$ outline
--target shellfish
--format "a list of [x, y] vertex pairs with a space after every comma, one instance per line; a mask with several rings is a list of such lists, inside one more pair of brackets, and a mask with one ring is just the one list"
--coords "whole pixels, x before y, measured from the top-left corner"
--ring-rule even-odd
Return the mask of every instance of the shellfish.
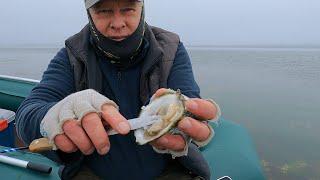
[[158, 97], [151, 99], [150, 104], [142, 108], [139, 117], [150, 116], [157, 115], [161, 117], [160, 119], [151, 125], [135, 130], [134, 134], [136, 138], [136, 142], [141, 145], [145, 144], [153, 140], [158, 138], [168, 132], [175, 127], [180, 120], [184, 117], [186, 113], [185, 102], [188, 98], [181, 94], [180, 90], [175, 91], [173, 90], [168, 90], [164, 94]]

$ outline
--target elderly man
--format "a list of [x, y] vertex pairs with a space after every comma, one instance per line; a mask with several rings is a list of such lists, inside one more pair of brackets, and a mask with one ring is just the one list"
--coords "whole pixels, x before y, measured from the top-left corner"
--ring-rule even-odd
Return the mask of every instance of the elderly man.
[[[46, 154], [52, 159], [65, 165], [61, 173], [62, 178], [68, 179], [74, 176], [79, 170], [85, 166], [97, 176], [104, 179], [152, 179], [170, 177], [180, 178], [201, 177], [208, 180], [210, 176], [209, 168], [197, 147], [208, 143], [213, 136], [213, 132], [209, 125], [188, 116], [179, 122], [177, 133], [168, 133], [146, 145], [141, 146], [136, 144], [127, 119], [138, 117], [141, 106], [147, 103], [152, 95], [158, 96], [170, 89], [180, 89], [182, 93], [190, 98], [186, 103], [187, 110], [197, 117], [205, 120], [216, 119], [220, 113], [219, 107], [212, 101], [200, 99], [199, 89], [194, 79], [190, 60], [186, 50], [176, 34], [154, 27], [149, 26], [145, 21], [144, 4], [142, 0], [86, 0], [85, 4], [89, 20], [89, 24], [77, 34], [66, 40], [65, 47], [60, 50], [50, 63], [39, 85], [33, 89], [31, 94], [21, 105], [17, 114], [17, 130], [20, 137], [26, 144], [41, 136], [48, 137], [56, 150]], [[121, 134], [108, 137], [104, 125], [108, 125]]]

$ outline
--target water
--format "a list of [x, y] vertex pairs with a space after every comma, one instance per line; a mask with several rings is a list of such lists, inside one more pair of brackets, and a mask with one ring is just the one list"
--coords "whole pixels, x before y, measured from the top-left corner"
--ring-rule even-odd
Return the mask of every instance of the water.
[[247, 127], [253, 138], [262, 161], [266, 174], [269, 179], [320, 179], [320, 157], [319, 153], [320, 147], [319, 135], [320, 119], [320, 50], [307, 50], [299, 49], [291, 50], [285, 49], [281, 50], [265, 49], [246, 49], [244, 50], [238, 49], [216, 50], [191, 50], [190, 53], [193, 60], [194, 72], [202, 90], [203, 97], [213, 97], [222, 106], [223, 116], [228, 119], [235, 121]]
[[0, 48], [0, 75], [9, 75], [27, 78], [37, 79], [41, 79], [42, 74], [46, 69], [48, 64], [58, 51], [58, 48], [15, 48]]
[[[220, 105], [225, 118], [239, 123], [248, 129], [253, 139], [268, 179], [320, 179], [320, 143], [319, 139], [320, 115], [320, 49], [270, 49], [254, 48], [250, 49], [232, 48], [190, 48], [189, 50], [196, 79], [201, 88], [203, 97], [215, 99]], [[0, 74], [10, 75], [36, 79], [40, 79], [42, 73], [46, 68], [48, 63], [59, 49], [55, 48], [8, 48], [0, 50]]]

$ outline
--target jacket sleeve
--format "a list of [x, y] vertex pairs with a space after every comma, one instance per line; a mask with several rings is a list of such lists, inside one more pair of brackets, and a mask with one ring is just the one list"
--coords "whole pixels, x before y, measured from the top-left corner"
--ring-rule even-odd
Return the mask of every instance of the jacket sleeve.
[[[43, 75], [40, 83], [33, 89], [28, 97], [21, 104], [17, 112], [16, 127], [19, 138], [26, 144], [30, 144], [32, 140], [36, 139], [41, 137], [40, 130], [40, 123], [50, 108], [67, 96], [75, 92], [75, 85], [73, 71], [69, 61], [66, 48], [62, 48], [51, 61]], [[65, 165], [60, 167], [59, 175], [65, 179], [70, 179], [79, 169], [83, 161], [83, 156], [80, 151], [73, 153], [65, 153], [59, 150], [55, 151], [49, 151], [42, 154], [46, 156], [52, 160]]]
[[177, 50], [176, 54], [168, 79], [168, 88], [174, 89], [175, 90], [180, 89], [183, 94], [191, 98], [200, 98], [200, 90], [194, 78], [192, 67], [191, 63], [190, 58], [182, 42], [180, 42]]
[[66, 49], [62, 48], [53, 59], [48, 66], [47, 70], [43, 74], [41, 82], [32, 90], [30, 94], [22, 103], [18, 109], [16, 119], [16, 123], [17, 133], [20, 139], [26, 144], [30, 144], [32, 140], [39, 138], [41, 136], [39, 128], [41, 121], [49, 109], [59, 101], [74, 91], [73, 73], [68, 59]]

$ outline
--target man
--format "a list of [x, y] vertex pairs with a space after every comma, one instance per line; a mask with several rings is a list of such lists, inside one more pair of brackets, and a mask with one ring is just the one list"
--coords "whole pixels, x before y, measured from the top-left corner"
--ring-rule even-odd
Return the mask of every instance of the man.
[[[213, 132], [209, 125], [190, 117], [185, 118], [179, 122], [177, 134], [166, 134], [147, 145], [141, 146], [137, 145], [127, 120], [138, 116], [141, 106], [147, 103], [152, 95], [159, 96], [168, 90], [164, 88], [180, 89], [183, 94], [191, 98], [186, 103], [187, 110], [197, 117], [205, 120], [216, 119], [220, 113], [219, 107], [213, 102], [200, 99], [199, 90], [193, 76], [190, 60], [184, 47], [177, 35], [155, 27], [151, 27], [145, 22], [144, 3], [140, 0], [85, 0], [89, 23], [82, 31], [65, 41], [66, 47], [61, 49], [50, 63], [39, 85], [33, 89], [30, 95], [21, 105], [17, 114], [17, 130], [21, 139], [27, 144], [33, 140], [42, 136], [48, 137], [57, 150], [46, 155], [54, 160], [64, 164], [65, 168], [61, 172], [61, 177], [67, 179], [73, 177], [81, 167], [85, 166], [96, 175], [104, 179], [154, 179], [170, 175], [170, 167], [167, 171], [172, 157], [178, 157], [173, 162], [183, 166], [187, 173], [181, 172], [181, 176], [200, 176], [205, 179], [210, 179], [209, 168], [196, 146], [202, 146], [208, 143], [213, 136]], [[109, 125], [121, 134], [108, 137], [104, 125]]]

